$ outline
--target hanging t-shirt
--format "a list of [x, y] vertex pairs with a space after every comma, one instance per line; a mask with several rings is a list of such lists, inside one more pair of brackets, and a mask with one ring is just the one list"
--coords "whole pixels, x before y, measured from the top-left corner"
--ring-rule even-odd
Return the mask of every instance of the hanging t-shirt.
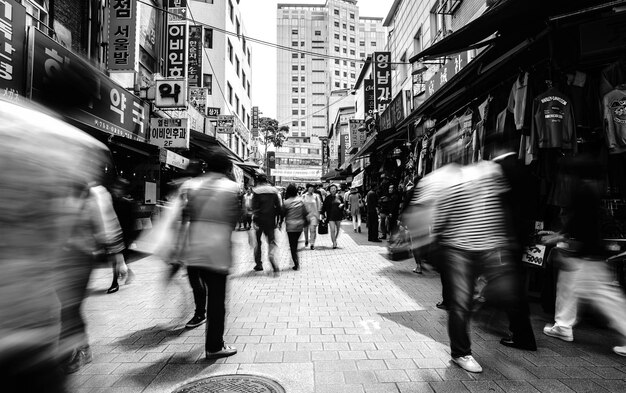
[[518, 77], [513, 85], [509, 96], [508, 109], [513, 113], [516, 129], [521, 130], [524, 126], [527, 99], [528, 83], [528, 74], [526, 71]]
[[611, 153], [618, 153], [623, 152], [626, 147], [626, 90], [621, 90], [615, 89], [606, 94], [603, 98], [603, 102], [605, 123], [605, 130], [607, 138], [607, 142]]
[[576, 151], [576, 143], [575, 122], [570, 98], [563, 94], [557, 89], [553, 87], [535, 98], [533, 102], [533, 120], [531, 132], [531, 148], [558, 148]]

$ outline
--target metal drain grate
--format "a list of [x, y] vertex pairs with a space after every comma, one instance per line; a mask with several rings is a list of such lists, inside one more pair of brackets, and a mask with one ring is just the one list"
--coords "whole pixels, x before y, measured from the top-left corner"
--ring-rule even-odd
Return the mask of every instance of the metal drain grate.
[[186, 384], [176, 389], [173, 393], [241, 393], [285, 393], [285, 389], [275, 381], [268, 378], [253, 375], [241, 374], [229, 374], [223, 375], [213, 376], [196, 380]]

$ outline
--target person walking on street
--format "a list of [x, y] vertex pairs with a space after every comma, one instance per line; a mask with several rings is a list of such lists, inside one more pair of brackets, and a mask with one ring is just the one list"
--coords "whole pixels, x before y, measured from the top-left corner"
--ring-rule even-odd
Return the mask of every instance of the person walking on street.
[[294, 263], [293, 270], [299, 270], [300, 266], [298, 256], [298, 241], [306, 224], [308, 213], [301, 197], [297, 196], [297, 189], [295, 184], [289, 184], [286, 190], [285, 199], [282, 210], [289, 242], [292, 259]]
[[308, 214], [307, 220], [309, 224], [304, 228], [305, 242], [305, 248], [310, 244], [311, 250], [315, 250], [315, 243], [317, 232], [317, 228], [320, 218], [320, 213], [322, 209], [322, 202], [319, 194], [315, 192], [315, 187], [311, 184], [307, 184], [307, 191], [302, 197], [303, 202], [307, 210]]
[[252, 216], [253, 215], [252, 208], [252, 200], [253, 196], [251, 187], [248, 187], [243, 197], [244, 220], [245, 230], [251, 230]]
[[113, 293], [119, 291], [118, 277], [125, 278], [125, 284], [130, 284], [134, 278], [134, 274], [132, 270], [126, 266], [126, 262], [129, 256], [129, 249], [136, 237], [134, 203], [132, 199], [127, 195], [127, 191], [129, 184], [128, 180], [119, 177], [110, 188], [113, 201], [113, 207], [121, 227], [124, 245], [124, 261], [118, 262], [114, 260], [112, 263], [113, 277], [112, 283], [107, 293]]
[[378, 196], [375, 187], [372, 187], [366, 196], [367, 222], [368, 232], [368, 241], [373, 242], [381, 242], [378, 238], [378, 228], [379, 224], [378, 219]]
[[261, 248], [261, 240], [263, 235], [265, 235], [268, 243], [268, 257], [273, 269], [274, 273], [278, 273], [279, 269], [275, 259], [275, 251], [277, 246], [275, 239], [275, 230], [280, 223], [282, 213], [281, 210], [282, 206], [280, 197], [277, 189], [269, 184], [266, 175], [260, 175], [257, 179], [257, 184], [253, 189], [252, 205], [253, 215], [253, 221], [256, 233], [256, 241], [254, 251], [255, 264], [254, 271], [263, 271]]
[[227, 277], [233, 261], [231, 236], [240, 218], [238, 199], [239, 186], [227, 176], [232, 170], [232, 163], [224, 153], [216, 149], [211, 152], [211, 160], [206, 163], [206, 173], [193, 179], [186, 192], [186, 204], [183, 209], [183, 224], [180, 230], [186, 232], [183, 237], [179, 235], [181, 261], [190, 267], [194, 268], [205, 286], [207, 295], [206, 301], [208, 321], [206, 325], [205, 352], [206, 359], [212, 359], [231, 356], [237, 353], [237, 349], [224, 345], [225, 317], [225, 304]]
[[340, 228], [343, 217], [343, 210], [344, 202], [342, 197], [338, 193], [338, 189], [336, 185], [331, 185], [329, 189], [330, 193], [323, 202], [322, 213], [329, 223], [329, 227], [333, 248], [333, 249], [337, 249], [337, 239], [339, 235]]
[[393, 184], [390, 184], [388, 189], [389, 197], [389, 202], [388, 223], [387, 225], [389, 237], [394, 232], [397, 226], [398, 219], [400, 208], [401, 203], [400, 194], [396, 190]]
[[361, 215], [360, 210], [363, 204], [363, 201], [361, 195], [356, 187], [353, 187], [350, 191], [350, 193], [347, 199], [348, 203], [354, 231], [355, 232], [361, 233]]
[[[392, 203], [390, 194], [384, 194], [379, 200], [379, 209], [380, 229], [381, 235], [379, 239], [383, 240], [387, 239], [387, 235], [389, 234], [390, 226], [391, 202]], [[392, 190], [392, 186], [390, 186], [389, 190]], [[381, 192], [386, 192], [385, 190]]]

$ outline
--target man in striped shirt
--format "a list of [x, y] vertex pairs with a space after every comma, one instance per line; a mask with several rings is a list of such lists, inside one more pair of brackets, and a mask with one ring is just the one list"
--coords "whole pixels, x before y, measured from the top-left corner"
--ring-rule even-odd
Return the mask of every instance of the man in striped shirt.
[[433, 218], [432, 230], [441, 247], [442, 269], [447, 287], [449, 312], [448, 328], [450, 339], [452, 361], [469, 372], [482, 372], [482, 368], [472, 356], [470, 339], [468, 331], [475, 280], [478, 275], [483, 274], [489, 284], [486, 294], [488, 297], [490, 289], [498, 293], [492, 297], [507, 306], [514, 303], [517, 296], [513, 244], [507, 230], [502, 196], [509, 188], [499, 165], [488, 161], [460, 168], [460, 175], [451, 180], [443, 191], [439, 193]]

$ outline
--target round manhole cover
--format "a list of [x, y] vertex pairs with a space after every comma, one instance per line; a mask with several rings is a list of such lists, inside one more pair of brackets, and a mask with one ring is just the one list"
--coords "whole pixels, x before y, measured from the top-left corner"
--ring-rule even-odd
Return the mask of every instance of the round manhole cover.
[[173, 393], [240, 393], [285, 393], [284, 388], [276, 382], [268, 378], [253, 375], [241, 374], [223, 375], [213, 376], [196, 380], [186, 384], [176, 389]]

